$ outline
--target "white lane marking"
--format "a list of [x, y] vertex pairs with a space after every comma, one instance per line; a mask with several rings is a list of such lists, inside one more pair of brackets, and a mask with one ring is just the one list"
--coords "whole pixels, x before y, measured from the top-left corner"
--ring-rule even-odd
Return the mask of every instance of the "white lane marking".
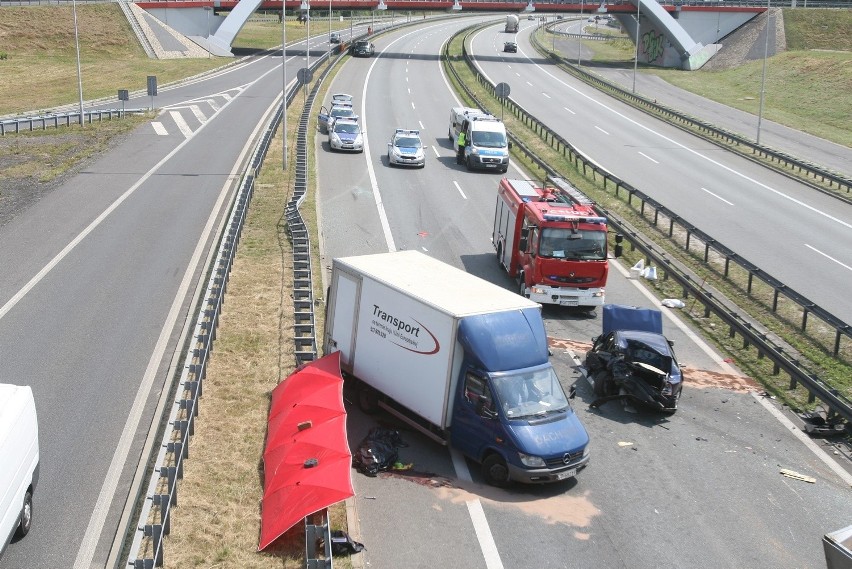
[[701, 187], [701, 190], [722, 201], [729, 205], [733, 206], [734, 204], [733, 203], [729, 201], [710, 191], [703, 187]]
[[852, 223], [845, 222], [804, 202], [786, 194], [711, 158], [654, 130], [653, 129], [630, 118], [602, 102], [576, 89], [538, 64], [531, 60], [534, 66], [556, 81], [577, 94], [637, 127], [666, 141], [728, 172], [795, 204], [848, 228], [852, 229]]
[[807, 244], [804, 245], [817, 253], [838, 264], [848, 270], [852, 271], [852, 267], [849, 266], [819, 250]]
[[527, 85], [531, 86], [532, 88], [533, 84], [531, 82], [527, 81], [526, 80]]
[[546, 93], [542, 93], [543, 96], [549, 99], [552, 97], [550, 96]]
[[180, 112], [172, 110], [168, 112], [176, 124], [181, 133], [188, 139], [194, 134], [192, 130], [183, 118]]
[[467, 507], [474, 527], [475, 532], [485, 559], [487, 569], [502, 569], [504, 567], [492, 535], [480, 501], [479, 499], [473, 499], [466, 502]]
[[434, 146], [431, 147], [433, 151], [436, 156], [436, 157], [440, 158], [440, 155], [436, 147]]
[[219, 108], [218, 104], [216, 100], [211, 98], [212, 99], [206, 99], [206, 103], [214, 110], [214, 112], [218, 110]]
[[207, 118], [201, 110], [197, 105], [190, 105], [189, 107], [191, 111], [199, 122], [202, 123], [206, 122]]
[[156, 122], [156, 121], [151, 123], [154, 130], [157, 135], [163, 136], [167, 136], [168, 132], [161, 122]]
[[421, 129], [425, 129], [424, 125], [423, 125], [422, 121], [418, 121], [419, 124]]
[[[196, 255], [200, 255], [200, 249], [205, 241], [209, 226], [214, 222], [224, 197], [220, 193], [220, 198], [213, 210], [195, 251], [192, 260], [181, 284], [151, 358], [129, 414], [84, 535], [73, 566], [74, 569], [89, 569], [112, 501], [114, 497], [120, 476], [127, 459], [132, 441], [138, 428], [141, 415], [159, 364], [165, 350], [170, 332], [173, 328], [192, 276], [192, 268], [197, 264]], [[36, 276], [26, 286], [32, 288], [39, 281], [87, 235], [99, 225], [104, 219], [163, 165], [182, 149], [188, 143], [186, 139], [147, 172], [79, 235]], [[265, 115], [259, 122], [252, 137], [253, 140], [261, 125], [266, 123], [272, 111], [280, 102], [277, 98], [270, 106]], [[236, 162], [228, 183], [237, 176], [238, 165], [242, 164], [249, 147], [245, 147]], [[255, 79], [252, 83], [260, 81], [268, 75], [279, 70], [274, 68]], [[0, 312], [0, 319], [6, 312], [11, 300]], [[200, 126], [196, 134], [207, 126], [208, 122]]]
[[563, 107], [563, 109], [567, 111], [573, 115], [576, 115], [576, 112], [566, 107]]
[[520, 77], [521, 76], [519, 72], [518, 74], [516, 71], [516, 76]]
[[642, 156], [656, 164], [658, 164], [660, 163], [656, 160], [647, 155], [640, 151], [638, 153]]
[[410, 93], [411, 95], [411, 89], [409, 88], [407, 90], [409, 95]]
[[413, 101], [411, 101], [411, 106], [413, 110], [417, 110], [416, 109], [415, 105]]
[[607, 135], [609, 135], [609, 133], [600, 127], [596, 125], [595, 128], [601, 132]]
[[751, 395], [780, 422], [785, 426], [792, 435], [798, 439], [833, 471], [839, 477], [849, 486], [852, 486], [852, 474], [848, 473], [819, 446], [808, 436], [804, 433], [768, 400], [757, 393], [752, 392]]
[[465, 195], [457, 181], [453, 181], [453, 183], [458, 191], [464, 199], [467, 199], [466, 195]]

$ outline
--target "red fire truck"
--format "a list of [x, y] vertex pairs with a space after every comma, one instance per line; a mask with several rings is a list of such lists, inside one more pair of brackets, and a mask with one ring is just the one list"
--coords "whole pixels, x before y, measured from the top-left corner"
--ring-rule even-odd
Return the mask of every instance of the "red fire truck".
[[556, 178], [551, 179], [554, 186], [540, 187], [536, 182], [503, 178], [499, 183], [492, 239], [500, 264], [519, 282], [519, 293], [539, 303], [578, 307], [589, 310], [604, 304], [604, 293], [608, 272], [607, 249], [607, 221], [595, 208], [594, 203], [564, 180]]

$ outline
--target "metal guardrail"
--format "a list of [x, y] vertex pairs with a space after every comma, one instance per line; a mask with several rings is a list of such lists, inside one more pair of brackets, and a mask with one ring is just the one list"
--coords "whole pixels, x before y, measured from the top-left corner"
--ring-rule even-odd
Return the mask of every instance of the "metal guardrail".
[[[171, 507], [177, 504], [178, 482], [183, 476], [183, 460], [189, 457], [188, 451], [208, 363], [230, 271], [258, 173], [285, 112], [304, 85], [298, 82], [288, 91], [282, 105], [271, 119], [252, 156], [235, 199], [225, 233], [220, 243], [190, 343], [184, 356], [184, 366], [147, 489], [127, 557], [126, 566], [136, 569], [150, 569], [163, 566], [165, 537], [170, 533]], [[312, 103], [332, 65], [318, 78], [305, 104], [297, 130], [295, 187], [293, 195], [286, 205], [284, 211], [293, 251], [293, 281], [295, 362], [298, 367], [317, 358], [310, 236], [299, 209], [308, 191], [309, 135]], [[332, 569], [330, 526], [327, 520], [322, 525], [306, 524], [306, 564], [311, 569]], [[316, 537], [324, 535], [324, 559], [316, 559]], [[331, 55], [337, 55], [338, 62], [345, 52], [337, 54], [326, 53], [313, 62], [311, 69], [319, 68]], [[383, 27], [382, 32], [410, 24], [404, 23]]]
[[[623, 233], [634, 248], [642, 251], [648, 262], [655, 262], [664, 272], [664, 278], [672, 278], [682, 286], [684, 298], [691, 296], [699, 300], [704, 307], [706, 316], [714, 314], [729, 326], [731, 338], [738, 334], [743, 338], [743, 347], [755, 346], [761, 357], [766, 356], [773, 362], [775, 375], [783, 369], [791, 378], [790, 389], [801, 385], [808, 391], [810, 403], [819, 398], [829, 409], [829, 416], [837, 414], [852, 423], [852, 402], [805, 367], [791, 350], [772, 341], [767, 333], [760, 330], [744, 312], [718, 294], [708, 291], [701, 280], [692, 275], [682, 266], [615, 214], [601, 208], [615, 230]], [[608, 189], [608, 182], [614, 184], [616, 195], [622, 190], [628, 194], [628, 205], [633, 197], [641, 199], [640, 211], [645, 218], [645, 204], [653, 204], [655, 223], [660, 212], [665, 212], [670, 222], [670, 237], [675, 224], [688, 231], [687, 235], [700, 236], [705, 239], [704, 246], [706, 253], [712, 249], [724, 256], [726, 270], [731, 262], [741, 264], [750, 273], [749, 283], [755, 277], [774, 287], [777, 295], [783, 294], [795, 302], [804, 298], [740, 257], [690, 224], [684, 222], [681, 217], [664, 208], [634, 188], [593, 163], [562, 138], [512, 100], [507, 98], [510, 111], [554, 149], [560, 152], [582, 170], [584, 175], [600, 176], [604, 183], [604, 189]], [[467, 66], [481, 84], [496, 98], [495, 87], [477, 69], [466, 48], [468, 37], [475, 31], [490, 24], [470, 26], [456, 35], [463, 35], [462, 56]], [[509, 133], [515, 147], [551, 177], [568, 179], [542, 160], [515, 136]], [[852, 336], [852, 328], [811, 303], [802, 306], [806, 314], [819, 312], [833, 319], [837, 324], [838, 344], [840, 335]], [[488, 111], [488, 106], [465, 85], [452, 64], [447, 66], [457, 82], [481, 109]], [[451, 40], [445, 44], [444, 53], [446, 61], [451, 61], [449, 50]], [[687, 250], [691, 241], [687, 237]]]
[[81, 121], [81, 113], [76, 111], [30, 116], [0, 120], [0, 137], [10, 133], [18, 133], [28, 131], [45, 130], [49, 127], [69, 126], [75, 124], [100, 122], [105, 119], [122, 118], [127, 114], [145, 114], [148, 109], [108, 109], [104, 110], [97, 110], [83, 111]]
[[[659, 104], [652, 100], [624, 89], [571, 63], [569, 59], [559, 56], [546, 48], [533, 34], [530, 39], [539, 51], [550, 54], [553, 59], [557, 60], [580, 79], [602, 90], [613, 92], [619, 97], [641, 110], [657, 116], [662, 115], [677, 126], [697, 131], [704, 137], [712, 141], [719, 141], [739, 147], [739, 153], [745, 156], [767, 159], [774, 168], [785, 173], [790, 171], [797, 172], [816, 182], [827, 184], [829, 189], [835, 188], [839, 191], [845, 191], [848, 197], [842, 196], [833, 191], [827, 193], [852, 204], [852, 178], [788, 154], [757, 143], [741, 135]], [[551, 28], [559, 22], [544, 25], [548, 32], [553, 33]], [[812, 184], [814, 188], [825, 191], [821, 186]], [[583, 39], [590, 39], [584, 35]]]

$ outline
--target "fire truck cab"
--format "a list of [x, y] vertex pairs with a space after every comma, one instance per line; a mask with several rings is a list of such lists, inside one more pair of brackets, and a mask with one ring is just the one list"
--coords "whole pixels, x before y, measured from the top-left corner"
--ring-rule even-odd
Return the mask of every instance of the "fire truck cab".
[[539, 303], [578, 307], [589, 310], [604, 304], [605, 285], [608, 274], [607, 247], [607, 220], [597, 212], [592, 201], [562, 179], [553, 179], [557, 187], [539, 187], [535, 182], [502, 178], [498, 187], [492, 241], [496, 249], [499, 263], [518, 281], [519, 293]]

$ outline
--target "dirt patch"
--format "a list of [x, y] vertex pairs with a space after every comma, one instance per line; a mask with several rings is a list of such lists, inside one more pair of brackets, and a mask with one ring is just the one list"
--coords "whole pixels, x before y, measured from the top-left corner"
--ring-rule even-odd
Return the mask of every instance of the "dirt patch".
[[[761, 389], [759, 384], [750, 377], [699, 369], [687, 366], [682, 369], [684, 376], [685, 385], [689, 387], [726, 389], [742, 393], [755, 392]], [[585, 354], [592, 347], [591, 343], [548, 337], [548, 344], [551, 349], [565, 350], [577, 355]]]

